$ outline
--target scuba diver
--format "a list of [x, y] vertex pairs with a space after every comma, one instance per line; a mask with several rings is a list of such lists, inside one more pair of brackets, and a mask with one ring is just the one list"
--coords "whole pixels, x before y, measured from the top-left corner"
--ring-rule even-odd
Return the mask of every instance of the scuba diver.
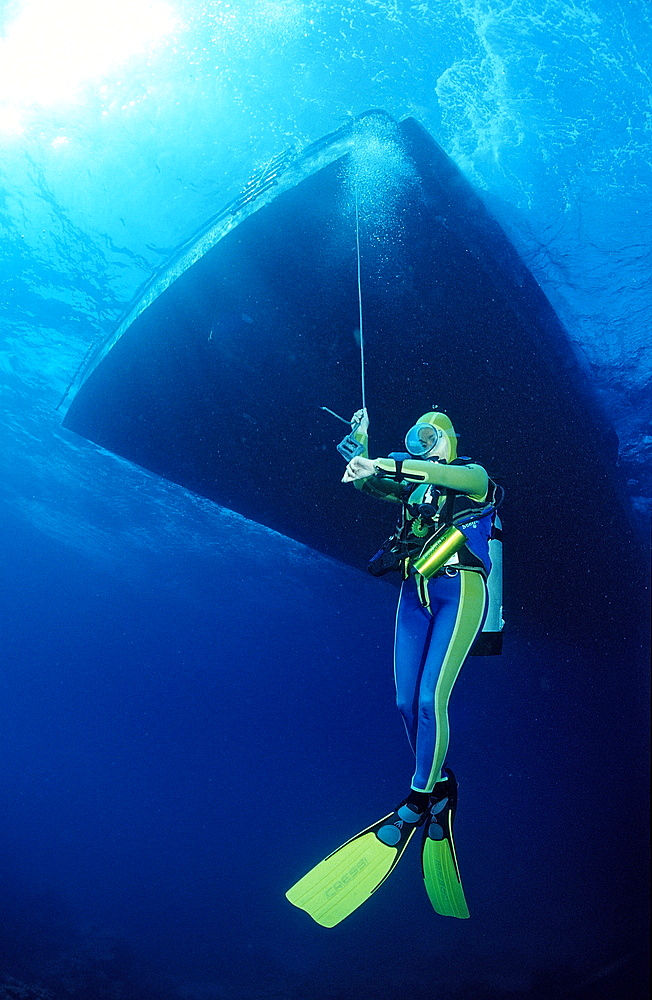
[[[353, 837], [299, 880], [286, 894], [290, 902], [309, 913], [322, 926], [333, 927], [360, 906], [391, 874], [418, 828], [423, 827], [422, 866], [425, 886], [432, 905], [439, 914], [461, 918], [469, 917], [452, 837], [458, 784], [446, 761], [449, 739], [448, 704], [455, 681], [486, 620], [488, 601], [487, 579], [491, 570], [490, 539], [501, 539], [495, 501], [499, 489], [482, 466], [457, 455], [457, 437], [447, 414], [433, 411], [423, 414], [405, 437], [406, 453], [393, 453], [387, 458], [368, 458], [368, 418], [365, 408], [351, 418], [351, 432], [337, 449], [349, 460], [342, 480], [372, 496], [401, 506], [399, 527], [370, 561], [369, 570], [375, 576], [398, 570], [402, 578], [396, 621], [394, 660], [397, 701], [416, 762], [409, 793], [394, 811]], [[500, 648], [478, 648], [478, 653], [500, 653]]]

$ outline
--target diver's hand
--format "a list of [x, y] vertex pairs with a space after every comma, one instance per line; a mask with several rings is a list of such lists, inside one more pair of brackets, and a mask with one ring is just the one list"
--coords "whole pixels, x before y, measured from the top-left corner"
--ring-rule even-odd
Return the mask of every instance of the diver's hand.
[[359, 431], [364, 434], [368, 434], [369, 420], [368, 414], [366, 408], [362, 408], [355, 412], [351, 420], [352, 432]]
[[373, 460], [359, 456], [352, 459], [347, 466], [342, 481], [344, 483], [366, 478], [375, 474], [375, 466]]

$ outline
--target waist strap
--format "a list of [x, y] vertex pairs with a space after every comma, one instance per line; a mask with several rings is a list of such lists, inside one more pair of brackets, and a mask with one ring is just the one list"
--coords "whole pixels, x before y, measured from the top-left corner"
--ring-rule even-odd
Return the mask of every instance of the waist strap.
[[[432, 615], [430, 598], [428, 585], [429, 581], [415, 570], [415, 583], [419, 600], [422, 606], [428, 613]], [[431, 579], [436, 579], [442, 576], [454, 577], [459, 571], [468, 572], [479, 573], [486, 582], [487, 578], [487, 574], [484, 568], [459, 564], [456, 564], [445, 567]]]

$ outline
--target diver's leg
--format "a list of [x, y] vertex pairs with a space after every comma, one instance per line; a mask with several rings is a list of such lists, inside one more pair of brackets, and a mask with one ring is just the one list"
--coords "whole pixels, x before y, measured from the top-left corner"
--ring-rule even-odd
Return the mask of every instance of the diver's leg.
[[403, 718], [411, 748], [416, 755], [418, 719], [419, 684], [425, 661], [433, 624], [432, 616], [423, 608], [419, 600], [413, 577], [403, 582], [397, 610], [394, 650], [394, 670], [397, 704]]
[[416, 769], [412, 782], [412, 789], [430, 792], [442, 776], [441, 771], [447, 754], [449, 739], [448, 705], [453, 686], [486, 613], [486, 585], [482, 575], [474, 572], [460, 571], [451, 577], [443, 576], [430, 581], [429, 588], [434, 621], [426, 658], [420, 678], [417, 710]]

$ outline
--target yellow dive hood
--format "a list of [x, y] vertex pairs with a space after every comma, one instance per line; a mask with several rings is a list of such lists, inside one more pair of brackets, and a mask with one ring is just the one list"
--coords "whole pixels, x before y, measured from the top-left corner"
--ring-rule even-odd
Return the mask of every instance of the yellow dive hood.
[[449, 444], [450, 451], [448, 462], [454, 461], [457, 457], [457, 438], [451, 420], [444, 412], [430, 411], [419, 417], [417, 423], [425, 423], [430, 424], [436, 427], [443, 433]]

